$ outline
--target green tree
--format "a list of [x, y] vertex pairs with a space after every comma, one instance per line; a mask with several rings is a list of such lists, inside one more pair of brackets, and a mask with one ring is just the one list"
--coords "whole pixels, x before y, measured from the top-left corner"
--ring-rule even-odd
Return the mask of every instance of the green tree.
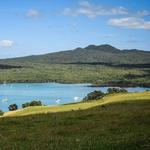
[[0, 111], [0, 115], [1, 117], [4, 113], [1, 109]]
[[30, 106], [41, 106], [42, 105], [41, 101], [34, 101], [36, 100], [30, 102]]
[[105, 94], [101, 91], [95, 91], [90, 93], [82, 100], [94, 100], [102, 98]]
[[33, 101], [22, 104], [22, 108], [30, 107], [31, 106], [42, 106], [42, 102], [40, 101], [33, 100]]
[[108, 94], [119, 93], [124, 93], [129, 92], [125, 89], [121, 88], [108, 88], [107, 91]]
[[22, 104], [22, 108], [25, 108], [30, 106], [30, 103], [27, 102], [27, 103]]
[[11, 104], [10, 106], [9, 104], [9, 108], [8, 106], [9, 111], [13, 111], [18, 109], [18, 106], [15, 104]]

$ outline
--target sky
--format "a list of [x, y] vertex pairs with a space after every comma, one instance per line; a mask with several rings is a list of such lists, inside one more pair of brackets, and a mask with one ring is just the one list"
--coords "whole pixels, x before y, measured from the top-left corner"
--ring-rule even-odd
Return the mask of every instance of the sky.
[[53, 52], [58, 51], [74, 49], [78, 47], [85, 47], [92, 44], [98, 45], [105, 44], [109, 44], [118, 48], [123, 49], [138, 49], [143, 50], [150, 51], [150, 0], [0, 0], [0, 58], [21, 57], [19, 56], [35, 55]]

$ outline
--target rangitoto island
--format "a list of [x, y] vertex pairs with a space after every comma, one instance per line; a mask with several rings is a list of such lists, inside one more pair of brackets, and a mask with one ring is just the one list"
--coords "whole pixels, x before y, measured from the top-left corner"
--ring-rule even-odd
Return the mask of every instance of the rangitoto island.
[[145, 51], [133, 49], [129, 50], [121, 50], [110, 45], [105, 44], [97, 46], [95, 45], [90, 45], [84, 48], [77, 48], [73, 50], [63, 51], [41, 55], [30, 56], [17, 58], [5, 59], [0, 59], [0, 69], [2, 70], [0, 73], [0, 83], [6, 82], [7, 83], [28, 83], [26, 82], [32, 83], [47, 82], [70, 83], [90, 83], [94, 86], [102, 86], [133, 87], [150, 87], [150, 51]]

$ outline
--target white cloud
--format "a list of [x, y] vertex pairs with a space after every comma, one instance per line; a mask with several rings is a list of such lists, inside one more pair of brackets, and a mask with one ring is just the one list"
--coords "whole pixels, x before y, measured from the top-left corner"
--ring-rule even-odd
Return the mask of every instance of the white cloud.
[[134, 17], [128, 17], [124, 18], [118, 18], [110, 19], [108, 22], [109, 25], [120, 27], [135, 29], [150, 29], [150, 21], [146, 21], [142, 18]]
[[100, 16], [112, 16], [114, 15], [118, 17], [119, 16], [121, 16], [121, 18], [113, 18], [108, 20], [108, 24], [114, 26], [127, 28], [138, 29], [150, 29], [150, 21], [147, 21], [143, 18], [146, 16], [150, 15], [150, 13], [146, 10], [142, 10], [134, 12], [130, 12], [129, 10], [125, 8], [120, 6], [121, 7], [106, 7], [99, 5], [94, 5], [89, 2], [85, 0], [86, 1], [81, 1], [79, 2], [77, 7], [73, 8], [65, 8], [63, 12], [61, 14], [65, 16], [86, 16], [90, 18], [92, 18]]
[[144, 11], [139, 11], [137, 12], [137, 16], [142, 17], [150, 15], [148, 14], [150, 13], [146, 10], [142, 10]]
[[1, 40], [0, 42], [0, 46], [6, 48], [12, 47], [15, 43], [14, 41], [10, 40]]
[[134, 44], [137, 43], [141, 42], [135, 39], [130, 39], [125, 42], [133, 44], [132, 43]]
[[117, 35], [111, 34], [106, 34], [101, 37], [108, 38], [113, 38]]
[[26, 14], [27, 17], [36, 18], [40, 16], [41, 15], [40, 11], [39, 11], [35, 9], [32, 9], [28, 10], [28, 12]]
[[69, 16], [77, 16], [81, 15], [86, 16], [91, 18], [99, 16], [114, 15], [123, 15], [128, 14], [128, 10], [126, 8], [122, 7], [110, 7], [112, 8], [108, 7], [109, 8], [101, 6], [93, 5], [87, 1], [83, 1], [79, 2], [79, 3], [78, 7], [74, 9], [72, 8], [65, 8], [63, 12], [62, 11], [62, 15]]

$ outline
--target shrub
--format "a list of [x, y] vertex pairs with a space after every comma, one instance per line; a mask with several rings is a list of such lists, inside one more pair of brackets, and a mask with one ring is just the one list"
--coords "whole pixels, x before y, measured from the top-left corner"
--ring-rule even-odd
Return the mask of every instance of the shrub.
[[128, 90], [121, 88], [120, 91], [122, 93], [127, 93], [128, 91]]
[[102, 98], [105, 94], [101, 91], [95, 91], [90, 93], [82, 100], [94, 100]]
[[125, 89], [121, 88], [108, 88], [107, 91], [108, 94], [119, 93], [124, 93], [129, 92]]
[[3, 116], [4, 113], [1, 109], [0, 112], [0, 116]]
[[11, 104], [10, 106], [9, 104], [9, 108], [8, 106], [9, 111], [13, 111], [18, 109], [18, 106], [15, 104]]
[[40, 101], [31, 101], [30, 104], [30, 106], [41, 106], [42, 104], [42, 102]]
[[30, 106], [30, 103], [27, 102], [27, 103], [22, 104], [22, 108], [25, 108]]
[[24, 108], [32, 106], [42, 106], [42, 102], [41, 101], [37, 101], [36, 100], [22, 104], [22, 108]]

